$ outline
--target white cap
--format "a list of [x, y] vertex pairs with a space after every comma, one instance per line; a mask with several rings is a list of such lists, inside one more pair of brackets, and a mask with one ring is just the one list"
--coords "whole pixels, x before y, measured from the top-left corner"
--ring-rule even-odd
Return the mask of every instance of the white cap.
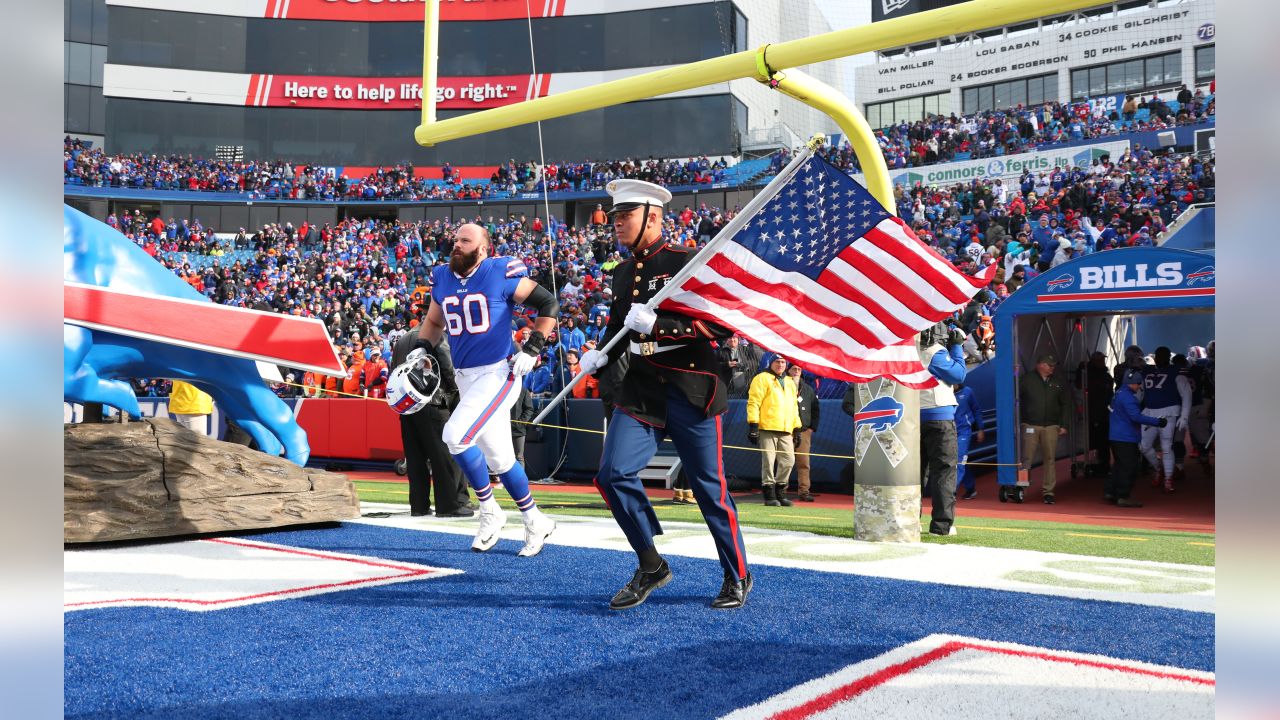
[[619, 179], [609, 182], [606, 189], [614, 201], [610, 212], [628, 209], [647, 203], [660, 208], [670, 201], [672, 196], [668, 190], [658, 185], [644, 181], [631, 179]]

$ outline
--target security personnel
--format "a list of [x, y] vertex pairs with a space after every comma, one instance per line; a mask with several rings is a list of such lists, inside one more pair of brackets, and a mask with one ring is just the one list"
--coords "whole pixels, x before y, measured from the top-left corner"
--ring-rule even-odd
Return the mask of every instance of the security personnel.
[[1024, 373], [1019, 380], [1023, 446], [1023, 468], [1028, 474], [1037, 454], [1042, 454], [1043, 472], [1042, 499], [1045, 504], [1055, 504], [1057, 445], [1059, 437], [1067, 434], [1072, 404], [1065, 385], [1056, 373], [1057, 361], [1053, 354], [1042, 354], [1038, 358], [1033, 372]]
[[802, 369], [797, 365], [792, 365], [788, 370], [788, 376], [796, 383], [798, 390], [798, 410], [801, 422], [801, 428], [796, 434], [795, 451], [796, 455], [795, 470], [797, 479], [799, 500], [806, 502], [814, 502], [815, 498], [811, 491], [810, 456], [813, 435], [818, 429], [820, 418], [820, 406], [813, 386], [802, 377]]
[[765, 505], [790, 507], [794, 504], [786, 496], [785, 492], [795, 460], [795, 439], [803, 424], [799, 414], [797, 381], [787, 377], [788, 360], [781, 355], [774, 355], [767, 369], [754, 377], [749, 388], [747, 404], [748, 440], [762, 449], [761, 479]]
[[957, 499], [976, 499], [976, 479], [968, 463], [968, 457], [971, 444], [974, 437], [980, 443], [985, 441], [985, 433], [982, 426], [982, 409], [972, 389], [962, 384], [958, 384], [952, 387], [957, 404], [954, 419], [957, 437], [957, 474], [956, 495]]
[[[412, 516], [424, 516], [430, 512], [431, 485], [435, 487], [437, 517], [473, 517], [466, 485], [459, 469], [442, 440], [442, 430], [458, 400], [458, 391], [448, 344], [443, 342], [428, 351], [441, 377], [441, 386], [431, 403], [417, 413], [399, 416], [402, 443], [405, 452], [409, 489], [410, 512]], [[397, 341], [393, 349], [392, 363], [398, 368], [415, 347], [418, 333], [405, 333]]]
[[623, 179], [610, 182], [607, 189], [614, 201], [610, 211], [618, 244], [631, 249], [632, 257], [616, 267], [612, 283], [614, 303], [602, 345], [618, 333], [628, 334], [605, 355], [593, 349], [579, 361], [583, 372], [593, 373], [629, 356], [629, 366], [614, 396], [615, 412], [608, 427], [596, 484], [640, 561], [633, 578], [610, 600], [611, 609], [626, 609], [643, 603], [652, 591], [668, 583], [673, 573], [655, 549], [653, 537], [663, 532], [638, 476], [655, 452], [659, 442], [669, 434], [674, 443], [696, 499], [714, 539], [724, 573], [722, 588], [710, 605], [715, 608], [740, 608], [752, 587], [736, 510], [723, 473], [721, 416], [727, 409], [727, 390], [718, 373], [719, 365], [713, 341], [727, 338], [732, 333], [718, 325], [674, 312], [649, 310], [644, 306], [694, 255], [690, 249], [670, 244], [662, 234], [663, 207], [672, 197], [665, 188], [644, 181]]

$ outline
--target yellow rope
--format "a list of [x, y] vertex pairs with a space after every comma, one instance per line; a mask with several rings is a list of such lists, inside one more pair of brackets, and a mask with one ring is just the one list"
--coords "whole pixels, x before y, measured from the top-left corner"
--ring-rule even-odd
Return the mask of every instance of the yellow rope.
[[[513, 420], [511, 422], [530, 426], [557, 429], [574, 432], [579, 432], [604, 435], [604, 431], [545, 423], [535, 424], [527, 421]], [[846, 460], [856, 460], [855, 456], [794, 451], [796, 456], [802, 456]], [[324, 390], [325, 396], [339, 395], [359, 399], [383, 402], [386, 398], [372, 398], [361, 395], [336, 391]], [[1000, 466], [1019, 467], [1020, 463], [1003, 463], [965, 462], [958, 465], [985, 466], [996, 467]], [[727, 445], [723, 445], [721, 448], [757, 452], [764, 452], [762, 448]], [[284, 385], [302, 388], [313, 387], [284, 381]], [[666, 437], [663, 442], [671, 442], [671, 437]]]

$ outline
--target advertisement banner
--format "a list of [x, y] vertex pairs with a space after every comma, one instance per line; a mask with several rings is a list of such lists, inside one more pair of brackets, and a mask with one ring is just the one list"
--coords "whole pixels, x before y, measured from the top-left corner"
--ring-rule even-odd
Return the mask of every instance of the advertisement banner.
[[[250, 78], [244, 104], [249, 106], [348, 109], [420, 109], [422, 100], [421, 77], [383, 78], [254, 74]], [[550, 85], [551, 74], [474, 77], [439, 77], [436, 90], [437, 108], [442, 110], [494, 108], [546, 95]]]
[[[421, 108], [422, 99], [421, 76], [390, 77], [318, 76], [229, 73], [106, 63], [103, 68], [103, 95], [113, 97], [259, 107], [311, 109], [363, 110], [367, 109], [404, 110]], [[437, 108], [444, 110], [468, 110], [498, 107], [565, 92], [664, 68], [664, 66], [599, 71], [482, 76], [446, 76], [438, 78], [436, 90]], [[682, 97], [725, 92], [723, 84], [704, 87], [669, 95]]]
[[[194, 3], [189, 0], [106, 0], [107, 5], [166, 11], [284, 20], [315, 20], [349, 22], [424, 22], [425, 0], [222, 0], [206, 3]], [[441, 22], [516, 20], [617, 13], [710, 2], [716, 0], [439, 0]]]
[[[1114, 159], [1120, 157], [1129, 147], [1129, 141], [1114, 141], [1095, 144], [1048, 150], [889, 171], [893, 184], [913, 187], [920, 183], [926, 186], [966, 183], [974, 180], [1002, 178], [1007, 182], [1018, 179], [1025, 170], [1036, 174], [1050, 171], [1056, 167], [1089, 167], [1094, 160], [1106, 155]], [[866, 182], [859, 176], [859, 182]]]
[[[292, 19], [309, 19], [343, 21], [422, 21], [424, 17], [424, 0], [267, 0], [264, 17]], [[524, 0], [440, 0], [441, 21], [464, 21], [510, 19], [525, 19], [530, 12], [535, 17], [556, 17], [562, 15], [567, 0], [544, 0], [528, 3]]]

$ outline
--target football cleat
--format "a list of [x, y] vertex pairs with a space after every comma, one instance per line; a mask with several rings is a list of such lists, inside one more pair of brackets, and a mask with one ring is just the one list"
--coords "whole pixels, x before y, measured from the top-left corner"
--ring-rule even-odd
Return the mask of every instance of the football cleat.
[[483, 552], [487, 551], [496, 545], [499, 539], [499, 535], [507, 520], [506, 512], [495, 505], [492, 511], [482, 507], [480, 514], [480, 523], [478, 531], [472, 545], [472, 550], [476, 552]]
[[543, 514], [537, 513], [530, 519], [526, 519], [525, 526], [525, 545], [517, 554], [521, 557], [531, 557], [537, 555], [542, 549], [546, 541], [557, 527], [556, 522]]

